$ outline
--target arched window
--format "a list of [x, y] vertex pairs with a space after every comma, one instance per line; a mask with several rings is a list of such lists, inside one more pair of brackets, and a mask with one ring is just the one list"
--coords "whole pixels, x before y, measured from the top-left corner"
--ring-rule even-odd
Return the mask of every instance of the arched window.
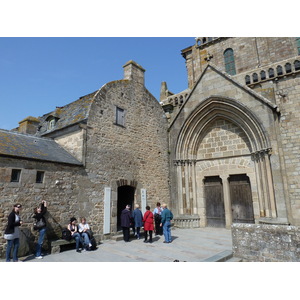
[[274, 70], [275, 69], [271, 68], [268, 70], [269, 76], [269, 78], [273, 78], [274, 76]]
[[260, 76], [261, 80], [265, 80], [266, 78], [266, 74], [264, 70], [263, 69], [260, 73]]
[[228, 74], [233, 75], [237, 74], [236, 73], [235, 66], [234, 56], [234, 52], [233, 49], [229, 48], [224, 51], [224, 54], [225, 70]]
[[254, 83], [257, 82], [258, 82], [258, 77], [257, 73], [253, 73], [252, 78]]
[[277, 73], [278, 76], [283, 75], [283, 71], [282, 66], [278, 65], [276, 69]]
[[291, 66], [291, 64], [290, 63], [286, 63], [285, 65], [285, 69], [286, 73], [290, 73], [292, 71]]
[[300, 61], [297, 60], [294, 62], [295, 70], [296, 71], [300, 70]]
[[251, 83], [250, 78], [249, 74], [248, 76], [247, 74], [245, 77], [245, 82], [247, 85]]

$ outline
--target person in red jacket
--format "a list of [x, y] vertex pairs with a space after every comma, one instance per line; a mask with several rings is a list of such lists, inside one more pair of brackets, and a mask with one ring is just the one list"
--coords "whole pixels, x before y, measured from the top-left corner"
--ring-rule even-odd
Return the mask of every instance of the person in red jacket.
[[143, 218], [144, 226], [145, 237], [144, 242], [147, 243], [148, 243], [148, 230], [149, 232], [149, 237], [150, 235], [149, 243], [152, 243], [152, 236], [154, 228], [154, 219], [153, 214], [150, 210], [150, 207], [148, 206], [146, 206], [146, 211]]

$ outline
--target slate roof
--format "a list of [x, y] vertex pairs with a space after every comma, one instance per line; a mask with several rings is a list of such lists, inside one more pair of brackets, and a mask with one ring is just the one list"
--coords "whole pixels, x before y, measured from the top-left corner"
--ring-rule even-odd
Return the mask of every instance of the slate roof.
[[52, 139], [39, 137], [34, 136], [6, 130], [0, 129], [0, 156], [2, 155], [16, 157], [21, 158], [38, 160], [69, 164], [78, 165], [82, 165], [82, 163], [75, 158], [65, 150], [58, 144]]
[[[80, 98], [77, 100], [66, 105], [62, 107], [57, 107], [56, 110], [46, 114], [39, 118], [41, 127], [37, 135], [44, 135], [49, 133], [77, 123], [83, 121], [87, 119], [92, 102], [97, 91]], [[57, 121], [54, 128], [52, 130], [48, 130], [47, 125], [47, 121], [52, 115]]]

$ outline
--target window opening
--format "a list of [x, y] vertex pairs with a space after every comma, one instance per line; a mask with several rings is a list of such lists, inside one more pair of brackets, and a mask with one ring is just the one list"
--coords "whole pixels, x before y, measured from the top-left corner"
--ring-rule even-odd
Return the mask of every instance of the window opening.
[[276, 70], [277, 68], [277, 74], [278, 76], [283, 75], [283, 71], [282, 66], [278, 65], [280, 66], [277, 66]]
[[235, 67], [234, 54], [233, 49], [229, 48], [224, 51], [224, 55], [225, 69], [226, 72], [231, 75], [235, 75], [236, 73]]
[[273, 78], [274, 76], [274, 69], [270, 68], [268, 71], [269, 75], [269, 78]]
[[36, 183], [43, 183], [44, 179], [44, 172], [42, 171], [37, 171], [36, 176]]
[[248, 76], [247, 74], [245, 77], [245, 82], [247, 85], [251, 83], [250, 78], [249, 74]]
[[266, 78], [266, 73], [263, 69], [260, 73], [261, 80], [265, 80]]
[[125, 125], [125, 110], [121, 108], [117, 107], [116, 108], [116, 124], [124, 127]]
[[11, 178], [11, 182], [19, 182], [20, 180], [21, 170], [17, 169], [12, 169]]

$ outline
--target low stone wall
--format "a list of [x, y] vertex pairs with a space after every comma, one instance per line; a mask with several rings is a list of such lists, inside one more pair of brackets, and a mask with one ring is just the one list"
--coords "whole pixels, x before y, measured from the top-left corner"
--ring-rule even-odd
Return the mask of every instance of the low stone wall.
[[233, 253], [235, 257], [239, 257], [243, 259], [243, 261], [260, 262], [300, 262], [300, 227], [295, 226], [277, 225], [253, 224], [233, 224], [231, 228], [232, 230], [232, 237]]

